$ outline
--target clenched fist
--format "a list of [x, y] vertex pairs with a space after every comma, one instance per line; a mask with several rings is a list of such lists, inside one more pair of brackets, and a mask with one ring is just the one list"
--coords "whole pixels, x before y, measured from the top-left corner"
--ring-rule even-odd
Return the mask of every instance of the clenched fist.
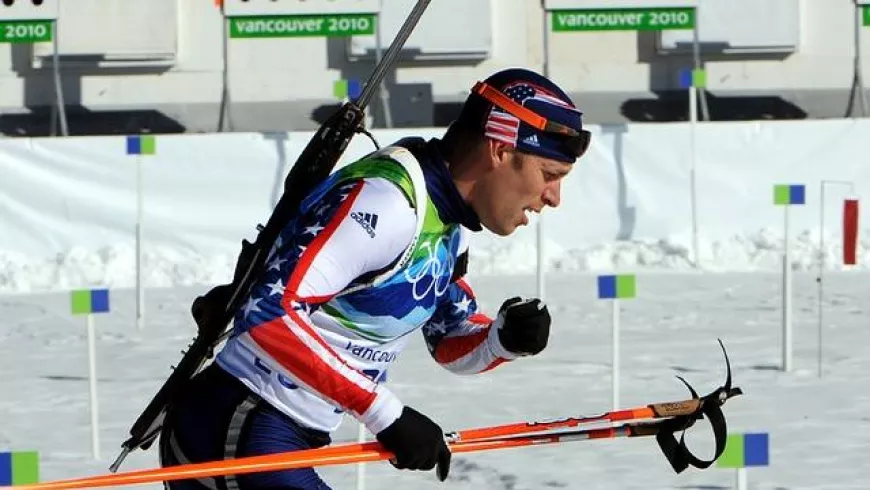
[[504, 349], [517, 355], [535, 355], [541, 352], [547, 345], [551, 320], [547, 307], [539, 298], [525, 299], [518, 297], [513, 297], [503, 303], [494, 322], [492, 327], [497, 329], [500, 343]]

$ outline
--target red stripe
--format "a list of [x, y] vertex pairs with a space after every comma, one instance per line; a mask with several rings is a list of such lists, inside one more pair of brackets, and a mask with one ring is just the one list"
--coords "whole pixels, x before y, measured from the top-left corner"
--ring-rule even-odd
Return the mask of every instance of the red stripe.
[[489, 125], [487, 125], [486, 129], [488, 134], [492, 133], [508, 137], [514, 139], [517, 137], [517, 132], [503, 129], [498, 127], [494, 127]]
[[315, 304], [324, 303], [330, 300], [335, 294], [305, 296], [304, 298], [299, 296], [294, 293], [290, 299], [289, 297], [289, 301], [300, 301], [311, 304]]
[[489, 116], [488, 122], [493, 123], [503, 124], [509, 126], [516, 127], [520, 127], [520, 120], [513, 116], [505, 115], [494, 113]]
[[491, 116], [487, 121], [487, 126], [502, 126], [508, 129], [517, 129], [520, 125], [519, 121], [513, 118], [511, 119], [502, 119], [495, 116]]
[[472, 352], [485, 341], [489, 333], [489, 329], [485, 328], [473, 334], [464, 336], [450, 337], [445, 338], [440, 341], [436, 349], [435, 356], [436, 361], [442, 364], [449, 364], [467, 355]]
[[[280, 317], [251, 329], [250, 336], [261, 348], [286, 369], [298, 380], [342, 406], [361, 414], [368, 410], [376, 398], [376, 394], [361, 387], [338, 372], [291, 331]], [[290, 312], [291, 319], [311, 336], [339, 361], [346, 366], [345, 362], [294, 312]], [[363, 379], [368, 379], [360, 374]]]
[[467, 320], [472, 323], [482, 325], [487, 325], [492, 323], [494, 321], [490, 317], [485, 314], [481, 313], [476, 313], [467, 318]]
[[613, 438], [617, 436], [616, 430], [612, 428], [605, 428], [601, 429], [597, 429], [589, 431], [589, 439], [606, 439]]
[[485, 128], [489, 129], [498, 130], [504, 132], [514, 132], [518, 131], [518, 125], [514, 125], [504, 124], [494, 121], [488, 121]]
[[456, 281], [456, 283], [471, 299], [475, 299], [474, 291], [464, 278], [461, 278]]
[[336, 213], [323, 230], [315, 237], [302, 254], [288, 281], [282, 301], [282, 305], [287, 312], [293, 309], [289, 306], [291, 301], [302, 300], [312, 303], [320, 303], [328, 301], [334, 295], [316, 296], [303, 298], [298, 294], [298, 290], [305, 275], [315, 259], [317, 254], [321, 251], [331, 236], [341, 224], [350, 211], [355, 200], [363, 188], [364, 182], [359, 182], [353, 188], [346, 199], [341, 205]]
[[353, 369], [345, 363], [342, 357], [332, 349], [332, 347], [327, 344], [318, 333], [314, 331], [308, 323], [300, 316], [296, 310], [291, 310], [288, 314], [293, 322], [308, 333], [308, 335], [312, 337], [331, 355], [336, 358], [349, 369]]
[[508, 361], [506, 359], [502, 358], [498, 357], [500, 358], [497, 358], [489, 364], [486, 368], [481, 371], [481, 373], [489, 371], [497, 367], [503, 363]]
[[497, 125], [491, 124], [488, 123], [485, 128], [486, 130], [506, 135], [517, 134], [518, 130], [517, 128], [508, 128]]
[[490, 132], [486, 132], [485, 135], [488, 138], [499, 141], [512, 146], [516, 146], [517, 135], [515, 135], [512, 137], [496, 134]]

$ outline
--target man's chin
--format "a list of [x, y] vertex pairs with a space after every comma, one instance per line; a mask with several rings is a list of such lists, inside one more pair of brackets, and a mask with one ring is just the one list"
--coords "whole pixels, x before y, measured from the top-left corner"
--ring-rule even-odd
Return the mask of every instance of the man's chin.
[[511, 225], [499, 226], [493, 225], [486, 223], [482, 223], [483, 227], [494, 234], [501, 236], [509, 236], [517, 229], [517, 225]]

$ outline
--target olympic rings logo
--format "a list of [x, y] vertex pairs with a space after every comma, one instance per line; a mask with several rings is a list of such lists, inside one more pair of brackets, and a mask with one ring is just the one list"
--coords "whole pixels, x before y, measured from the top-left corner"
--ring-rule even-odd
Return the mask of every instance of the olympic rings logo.
[[[411, 266], [405, 270], [405, 278], [412, 286], [412, 293], [415, 300], [420, 301], [434, 290], [436, 297], [440, 297], [447, 291], [455, 264], [455, 251], [457, 250], [460, 233], [458, 228], [455, 228], [449, 237], [441, 236], [434, 241], [425, 241], [419, 247], [426, 251], [426, 256], [420, 267], [414, 273]], [[440, 251], [444, 256], [444, 262], [439, 255]]]

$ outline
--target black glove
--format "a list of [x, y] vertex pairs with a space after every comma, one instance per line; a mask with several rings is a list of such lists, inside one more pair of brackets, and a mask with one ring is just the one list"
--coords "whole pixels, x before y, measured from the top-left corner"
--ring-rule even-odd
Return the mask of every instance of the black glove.
[[505, 301], [502, 305], [493, 326], [498, 329], [499, 339], [504, 349], [518, 355], [534, 355], [539, 353], [547, 346], [551, 320], [547, 307], [540, 299], [523, 299], [519, 297], [514, 297]]
[[440, 426], [424, 415], [405, 405], [399, 418], [376, 435], [377, 440], [388, 450], [394, 453], [395, 458], [389, 461], [398, 469], [423, 470], [429, 470], [437, 466], [437, 477], [443, 482], [448, 476], [451, 457], [451, 453], [445, 441], [444, 434]]

